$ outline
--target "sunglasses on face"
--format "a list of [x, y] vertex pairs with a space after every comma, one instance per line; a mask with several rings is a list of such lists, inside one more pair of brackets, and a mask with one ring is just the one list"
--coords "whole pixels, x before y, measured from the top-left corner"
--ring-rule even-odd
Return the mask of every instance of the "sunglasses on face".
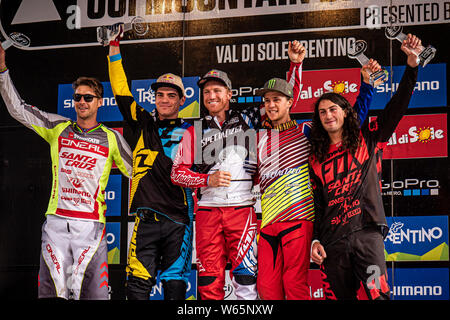
[[100, 98], [100, 97], [89, 94], [73, 94], [73, 100], [77, 102], [81, 101], [81, 97], [82, 99], [83, 97], [85, 102], [90, 102], [95, 98]]

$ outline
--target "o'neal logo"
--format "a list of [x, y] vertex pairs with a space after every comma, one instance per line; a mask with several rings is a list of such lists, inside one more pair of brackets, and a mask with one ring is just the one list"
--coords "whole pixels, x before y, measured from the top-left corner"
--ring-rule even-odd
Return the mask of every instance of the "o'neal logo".
[[392, 181], [393, 182], [382, 180], [382, 196], [390, 196], [392, 195], [397, 196], [435, 196], [439, 195], [440, 184], [439, 180], [432, 179], [426, 180], [428, 179], [409, 178], [405, 178], [407, 179]]

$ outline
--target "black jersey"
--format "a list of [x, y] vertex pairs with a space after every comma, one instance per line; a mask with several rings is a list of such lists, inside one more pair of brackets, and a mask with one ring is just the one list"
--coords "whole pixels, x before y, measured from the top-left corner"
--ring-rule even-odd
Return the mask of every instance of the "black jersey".
[[184, 132], [191, 125], [182, 119], [160, 120], [154, 114], [150, 113], [136, 103], [129, 89], [120, 54], [108, 58], [110, 81], [117, 104], [125, 120], [133, 131], [132, 137], [126, 137], [133, 152], [133, 168], [129, 207], [130, 213], [135, 213], [139, 208], [152, 210], [167, 217], [173, 221], [187, 224], [192, 218], [193, 203], [191, 190], [172, 184], [170, 177], [174, 157]]
[[360, 131], [360, 144], [353, 156], [339, 144], [331, 145], [325, 162], [318, 163], [312, 155], [311, 162], [311, 173], [313, 185], [316, 210], [316, 220], [314, 228], [314, 239], [320, 240], [323, 245], [330, 244], [353, 232], [368, 226], [380, 226], [384, 237], [388, 230], [381, 195], [381, 162], [383, 149], [401, 119], [406, 112], [416, 81], [418, 68], [412, 68], [407, 66], [397, 91], [388, 103], [382, 113], [376, 120], [371, 121], [367, 118]]

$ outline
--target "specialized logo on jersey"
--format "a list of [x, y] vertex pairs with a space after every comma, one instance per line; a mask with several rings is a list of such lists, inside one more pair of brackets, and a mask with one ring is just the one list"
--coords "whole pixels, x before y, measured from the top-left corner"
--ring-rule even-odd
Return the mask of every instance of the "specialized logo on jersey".
[[314, 206], [308, 168], [308, 164], [304, 164], [300, 169], [299, 173], [286, 174], [281, 176], [266, 189], [261, 198], [262, 214], [263, 212], [261, 228], [270, 223], [302, 219], [312, 220], [314, 216]]

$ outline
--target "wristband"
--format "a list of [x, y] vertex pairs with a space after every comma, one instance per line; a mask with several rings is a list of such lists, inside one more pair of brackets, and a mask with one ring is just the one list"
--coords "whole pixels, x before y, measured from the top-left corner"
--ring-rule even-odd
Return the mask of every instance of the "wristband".
[[112, 46], [120, 47], [119, 46], [119, 40], [112, 40], [108, 43]]
[[0, 74], [1, 74], [7, 71], [9, 69], [6, 67], [1, 69], [0, 70]]

